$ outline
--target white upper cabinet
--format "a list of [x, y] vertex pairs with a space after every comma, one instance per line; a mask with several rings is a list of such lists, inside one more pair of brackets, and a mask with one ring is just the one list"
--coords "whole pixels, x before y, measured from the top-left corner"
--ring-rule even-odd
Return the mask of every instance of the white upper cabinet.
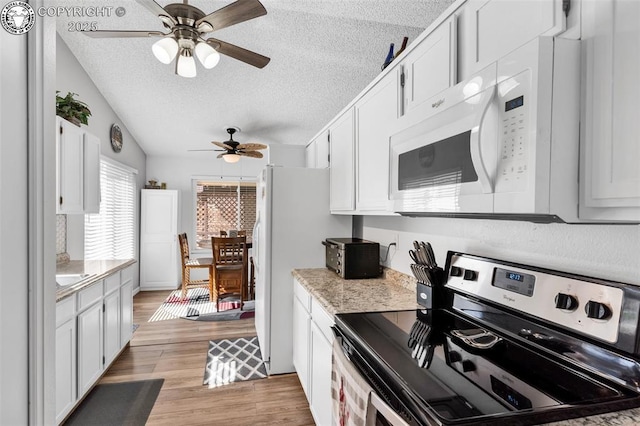
[[640, 221], [640, 169], [637, 164], [640, 157], [640, 106], [638, 102], [640, 98], [640, 2], [625, 0], [586, 0], [582, 2], [583, 14], [583, 91], [584, 107], [582, 121], [582, 146], [580, 218], [587, 220]]
[[566, 30], [566, 17], [563, 8], [563, 0], [519, 0], [515, 1], [497, 0], [469, 0], [460, 8], [459, 31], [458, 81], [463, 80], [508, 53], [539, 36], [555, 36]]
[[389, 154], [389, 138], [399, 115], [399, 108], [401, 100], [399, 86], [400, 69], [396, 69], [389, 73], [355, 104], [356, 126], [357, 189], [356, 207], [357, 211], [369, 211], [386, 212], [388, 205]]
[[99, 213], [100, 191], [100, 140], [85, 130], [57, 116], [57, 214], [72, 214]]
[[325, 130], [314, 138], [307, 146], [305, 151], [306, 167], [311, 168], [329, 168], [329, 136], [328, 130]]
[[456, 83], [457, 75], [457, 19], [455, 15], [448, 18], [407, 54], [401, 65], [404, 76], [404, 114], [406, 114], [424, 102]]
[[353, 212], [355, 207], [355, 198], [354, 183], [355, 179], [354, 160], [354, 127], [353, 108], [350, 108], [331, 125], [329, 129], [330, 141], [330, 159], [331, 163], [330, 172], [330, 210], [335, 213], [346, 212]]

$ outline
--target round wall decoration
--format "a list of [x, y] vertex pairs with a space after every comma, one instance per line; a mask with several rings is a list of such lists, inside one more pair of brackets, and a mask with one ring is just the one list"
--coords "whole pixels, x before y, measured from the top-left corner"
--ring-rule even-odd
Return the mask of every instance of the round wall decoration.
[[113, 151], [117, 153], [121, 151], [123, 143], [122, 134], [121, 130], [117, 124], [113, 124], [111, 128], [111, 138], [110, 138]]

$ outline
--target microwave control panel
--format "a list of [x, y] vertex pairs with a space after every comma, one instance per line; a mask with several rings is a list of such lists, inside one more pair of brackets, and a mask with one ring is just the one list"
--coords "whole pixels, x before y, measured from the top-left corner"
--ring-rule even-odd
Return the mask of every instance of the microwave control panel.
[[529, 80], [527, 72], [513, 77], [499, 83], [498, 87], [499, 127], [499, 156], [496, 180], [496, 192], [518, 192], [525, 191], [527, 187], [528, 163], [528, 149], [529, 137], [528, 126], [529, 97], [525, 91], [525, 82]]

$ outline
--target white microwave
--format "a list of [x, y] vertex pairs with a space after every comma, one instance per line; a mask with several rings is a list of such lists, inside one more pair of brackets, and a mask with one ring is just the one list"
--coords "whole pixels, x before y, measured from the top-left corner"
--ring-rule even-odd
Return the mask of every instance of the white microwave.
[[446, 90], [430, 101], [431, 109], [419, 121], [390, 138], [390, 198], [394, 212], [411, 216], [461, 216], [527, 220], [538, 222], [577, 222], [578, 200], [580, 62], [580, 41], [540, 37], [517, 49], [471, 77]]

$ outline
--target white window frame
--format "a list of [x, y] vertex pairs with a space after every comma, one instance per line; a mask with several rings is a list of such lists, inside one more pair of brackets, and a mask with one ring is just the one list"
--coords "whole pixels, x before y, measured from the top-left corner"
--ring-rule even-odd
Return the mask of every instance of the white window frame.
[[191, 211], [192, 225], [190, 234], [187, 240], [195, 242], [189, 244], [189, 249], [191, 253], [196, 254], [204, 254], [202, 253], [211, 254], [211, 248], [197, 248], [196, 242], [197, 240], [197, 182], [200, 181], [223, 182], [252, 182], [257, 184], [257, 177], [229, 176], [203, 175], [191, 176], [191, 192], [192, 196]]
[[[101, 163], [107, 163], [125, 172], [131, 173], [133, 177], [132, 202], [133, 200], [132, 213], [132, 223], [133, 227], [132, 234], [132, 248], [131, 259], [136, 257], [138, 243], [137, 240], [137, 233], [138, 203], [138, 198], [139, 190], [136, 175], [138, 174], [138, 170], [103, 155], [100, 158]], [[85, 215], [85, 240], [86, 238], [86, 223], [87, 217], [92, 215]], [[85, 247], [84, 258], [87, 259]], [[101, 183], [100, 189], [102, 192], [103, 186]], [[102, 260], [109, 260], [107, 259], [99, 259]], [[102, 193], [101, 198], [102, 200]]]

